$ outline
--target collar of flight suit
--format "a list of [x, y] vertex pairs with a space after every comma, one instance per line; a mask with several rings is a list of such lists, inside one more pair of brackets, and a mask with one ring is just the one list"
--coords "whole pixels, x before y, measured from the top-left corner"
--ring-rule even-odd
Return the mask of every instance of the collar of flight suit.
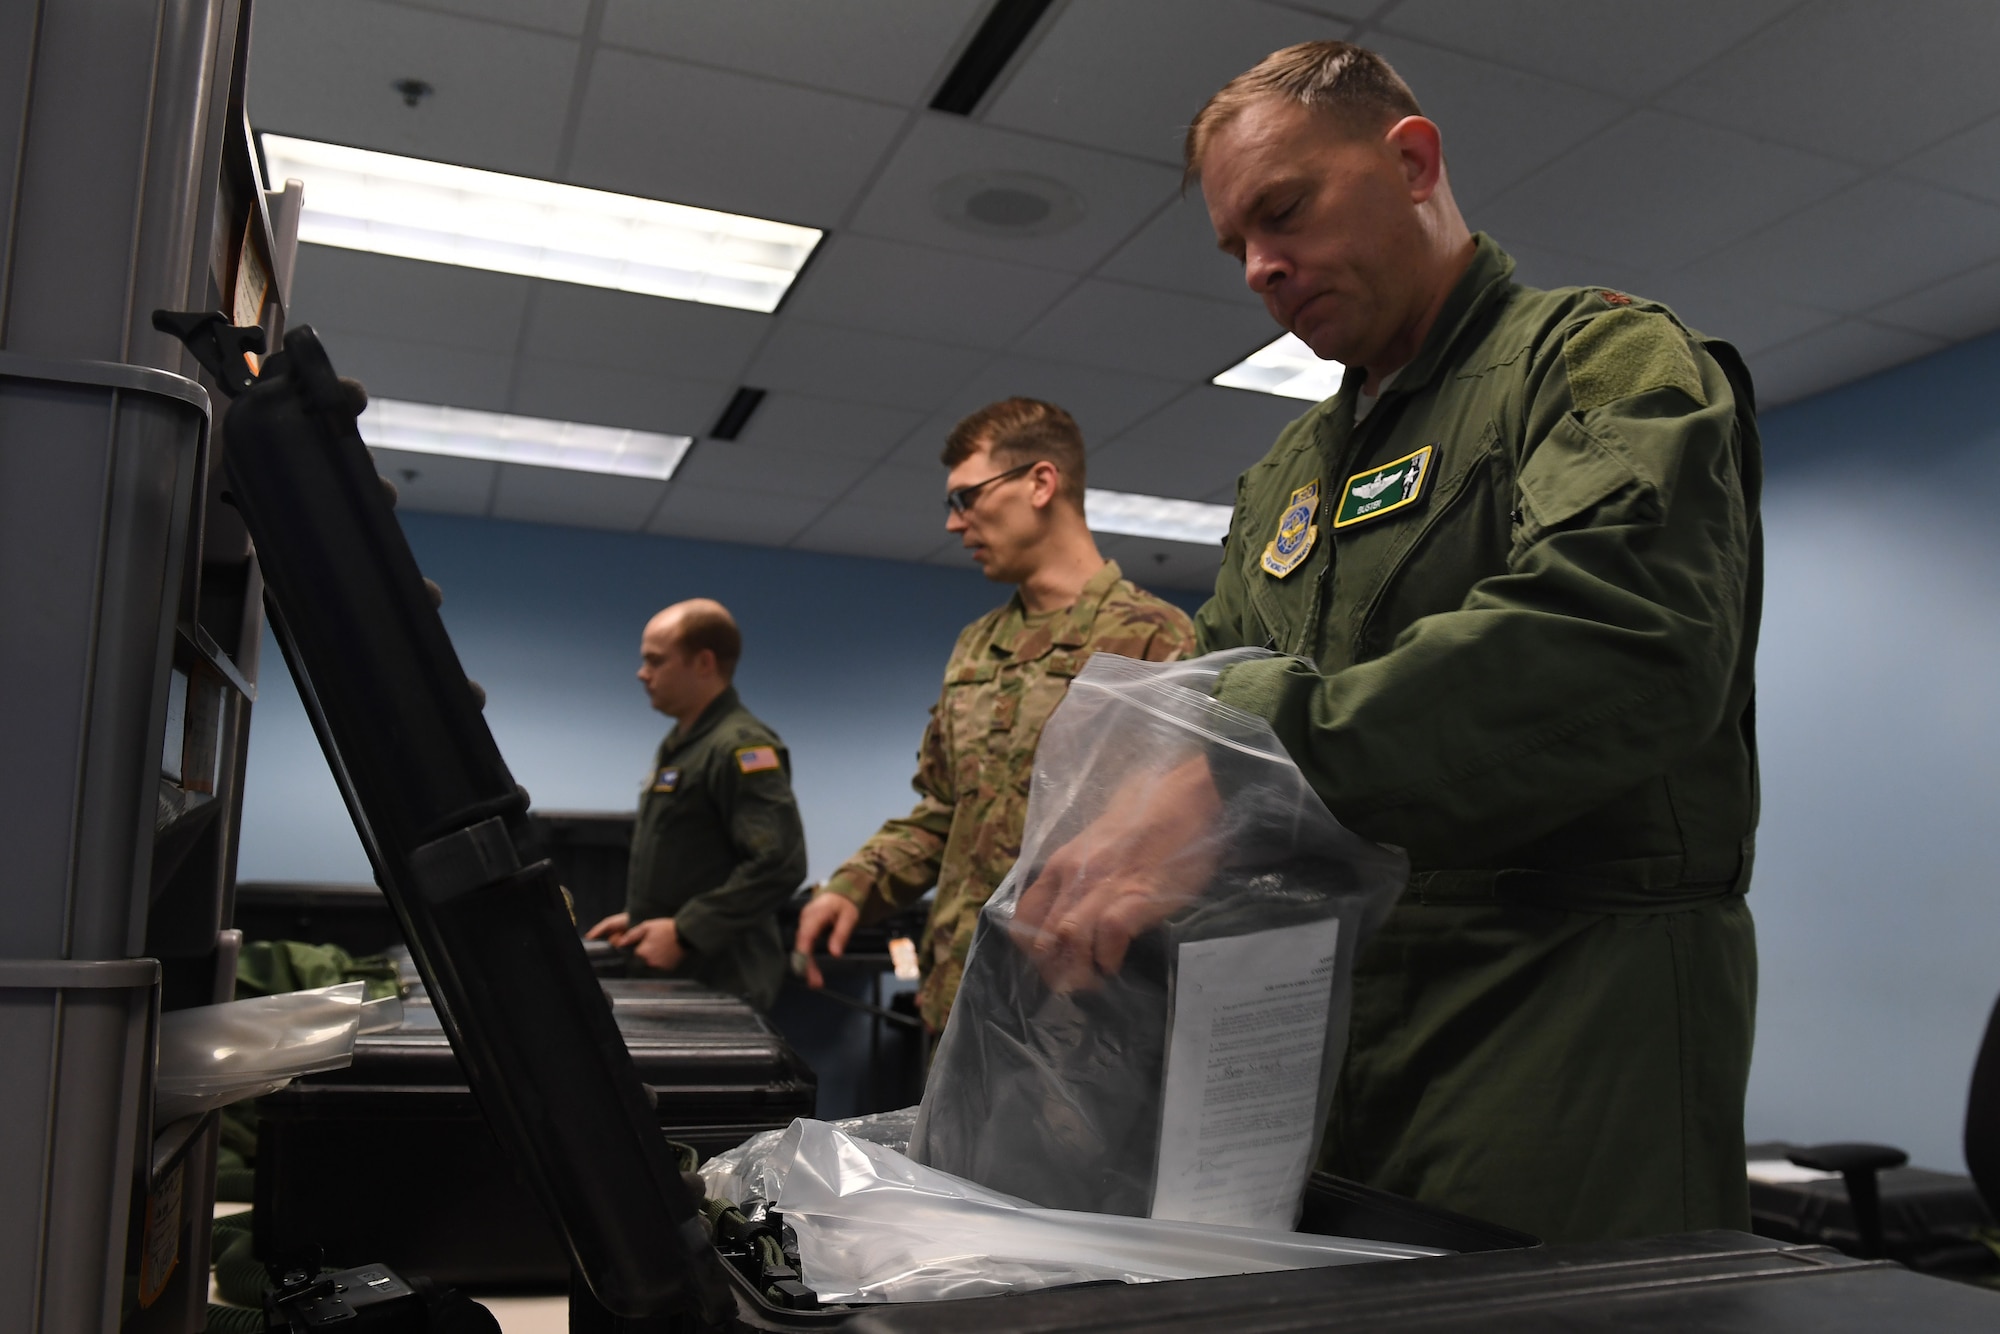
[[[1474, 234], [1475, 255], [1442, 307], [1416, 358], [1396, 373], [1393, 383], [1384, 390], [1383, 397], [1416, 391], [1429, 383], [1463, 334], [1504, 295], [1515, 268], [1513, 259], [1483, 232]], [[1351, 386], [1358, 400], [1360, 381], [1350, 378], [1361, 373], [1357, 369], [1343, 383], [1343, 393]]]
[[1102, 568], [1090, 577], [1071, 606], [1054, 613], [1047, 622], [1030, 628], [1027, 624], [1028, 613], [1017, 589], [1011, 610], [1020, 618], [1018, 628], [1003, 640], [995, 640], [992, 649], [1020, 660], [1039, 658], [1055, 648], [1080, 648], [1089, 642], [1091, 629], [1102, 603], [1123, 578], [1117, 562], [1107, 560]]
[[714, 729], [721, 718], [738, 706], [739, 698], [734, 686], [730, 685], [705, 707], [692, 724], [683, 729], [678, 723], [666, 739], [666, 749], [669, 754], [677, 753]]

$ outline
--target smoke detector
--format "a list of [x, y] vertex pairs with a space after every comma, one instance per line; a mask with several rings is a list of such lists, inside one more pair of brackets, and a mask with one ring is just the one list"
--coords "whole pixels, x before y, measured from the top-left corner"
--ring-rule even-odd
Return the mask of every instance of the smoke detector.
[[1082, 219], [1087, 211], [1083, 199], [1060, 181], [1031, 173], [1011, 171], [989, 171], [964, 174], [945, 182], [934, 191], [933, 202], [939, 217], [956, 228], [981, 235], [1005, 237], [1041, 237], [1064, 231]]

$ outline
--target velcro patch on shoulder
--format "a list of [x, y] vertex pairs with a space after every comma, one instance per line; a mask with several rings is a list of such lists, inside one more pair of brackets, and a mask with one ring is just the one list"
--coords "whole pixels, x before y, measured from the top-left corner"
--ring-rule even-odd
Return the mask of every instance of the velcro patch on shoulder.
[[1704, 407], [1708, 399], [1686, 335], [1668, 316], [1627, 306], [1615, 308], [1589, 321], [1567, 341], [1564, 353], [1572, 397], [1578, 411], [1587, 411], [1617, 400], [1661, 388], [1676, 388]]
[[776, 748], [769, 746], [757, 746], [735, 750], [735, 759], [740, 772], [746, 775], [780, 769], [781, 763]]

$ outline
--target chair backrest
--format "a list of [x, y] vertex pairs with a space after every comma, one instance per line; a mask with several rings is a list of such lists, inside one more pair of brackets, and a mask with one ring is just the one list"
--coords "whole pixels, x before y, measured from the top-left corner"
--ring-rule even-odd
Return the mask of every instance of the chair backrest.
[[1969, 1173], [1988, 1207], [1996, 1216], [2000, 1216], [2000, 1001], [1996, 1001], [1973, 1070], [1964, 1131], [1963, 1145]]

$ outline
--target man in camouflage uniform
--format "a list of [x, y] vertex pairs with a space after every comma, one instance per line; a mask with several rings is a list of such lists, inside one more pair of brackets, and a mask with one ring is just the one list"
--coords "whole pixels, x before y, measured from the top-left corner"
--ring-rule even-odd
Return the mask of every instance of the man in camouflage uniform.
[[682, 975], [743, 997], [763, 1011], [776, 1001], [787, 963], [776, 914], [807, 873], [804, 832], [790, 783], [789, 756], [778, 736], [744, 707], [731, 682], [741, 650], [741, 635], [726, 609], [710, 599], [695, 599], [668, 607], [653, 618], [644, 631], [639, 679], [654, 707], [677, 722], [657, 750], [640, 798], [629, 864], [627, 910], [597, 922], [587, 935], [632, 951], [633, 975]]
[[[1265, 718], [1334, 815], [1361, 835], [1408, 849], [1411, 885], [1356, 964], [1351, 1039], [1324, 1145], [1323, 1165], [1347, 1177], [1561, 1241], [1749, 1225], [1742, 1120], [1755, 1008], [1756, 954], [1747, 891], [1757, 811], [1753, 668], [1762, 589], [1758, 440], [1749, 380], [1733, 348], [1689, 332], [1666, 308], [1607, 289], [1534, 290], [1512, 281], [1512, 261], [1488, 238], [1471, 234], [1451, 197], [1438, 130], [1379, 56], [1327, 41], [1280, 51], [1218, 92], [1190, 129], [1188, 148], [1217, 236], [1280, 323], [1347, 372], [1339, 393], [1301, 416], [1243, 479], [1215, 595], [1196, 616], [1203, 649], [1258, 645], [1282, 654], [1225, 669], [1215, 697]], [[1037, 950], [1048, 973], [1076, 976], [1201, 891], [1174, 856], [1217, 807], [1205, 767], [1187, 766], [1180, 786], [1059, 850], [1022, 898], [1021, 921], [1048, 924]]]
[[[819, 938], [830, 931], [829, 952], [839, 956], [853, 927], [912, 904], [934, 885], [938, 888], [919, 958], [925, 974], [919, 995], [920, 1014], [931, 1033], [941, 1032], [956, 993], [979, 911], [1012, 866], [1019, 852], [1035, 751], [1043, 726], [1090, 655], [1099, 651], [1159, 662], [1181, 657], [1193, 644], [1192, 625], [1183, 611], [1138, 589], [1099, 554], [1084, 518], [1085, 453], [1080, 432], [1067, 411], [1032, 399], [1008, 399], [974, 413], [955, 427], [946, 444], [948, 530], [957, 533], [990, 579], [1018, 586], [1010, 601], [965, 628], [958, 639], [919, 751], [914, 787], [921, 799], [909, 816], [891, 820], [828, 880], [802, 914], [795, 948], [809, 960]], [[816, 966], [807, 981], [821, 985]]]

